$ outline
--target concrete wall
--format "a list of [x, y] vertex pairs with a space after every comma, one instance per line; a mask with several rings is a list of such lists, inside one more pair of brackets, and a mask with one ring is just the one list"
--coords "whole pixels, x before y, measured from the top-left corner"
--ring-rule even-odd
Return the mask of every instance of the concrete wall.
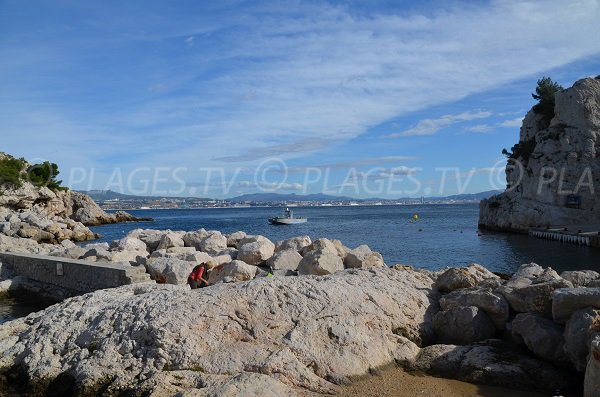
[[68, 291], [68, 295], [77, 295], [101, 289], [116, 287], [137, 282], [150, 281], [143, 266], [135, 267], [127, 264], [107, 263], [96, 263], [57, 257], [39, 255], [15, 253], [0, 253], [0, 278], [25, 277], [36, 282]]

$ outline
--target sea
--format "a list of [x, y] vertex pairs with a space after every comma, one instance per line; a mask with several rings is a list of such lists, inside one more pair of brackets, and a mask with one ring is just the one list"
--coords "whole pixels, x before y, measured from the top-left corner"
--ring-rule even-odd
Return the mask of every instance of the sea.
[[[283, 209], [270, 207], [128, 210], [137, 217], [152, 217], [154, 221], [103, 225], [90, 228], [103, 236], [99, 241], [109, 241], [122, 238], [130, 231], [137, 228], [165, 229], [190, 231], [202, 228], [229, 233], [240, 230], [250, 234], [259, 234], [267, 237], [274, 242], [296, 236], [307, 235], [314, 239], [323, 237], [341, 240], [343, 244], [351, 248], [364, 244], [381, 253], [387, 265], [393, 265], [399, 263], [432, 270], [478, 263], [495, 272], [512, 273], [523, 263], [534, 262], [557, 271], [588, 269], [600, 271], [600, 249], [538, 239], [524, 235], [500, 233], [477, 230], [479, 204], [425, 204], [419, 205], [325, 206], [292, 207], [296, 217], [308, 217], [308, 223], [292, 225], [270, 225], [267, 218], [282, 214]], [[9, 304], [0, 302], [0, 323], [23, 313], [15, 302]], [[12, 313], [6, 309], [7, 304], [18, 312]]]

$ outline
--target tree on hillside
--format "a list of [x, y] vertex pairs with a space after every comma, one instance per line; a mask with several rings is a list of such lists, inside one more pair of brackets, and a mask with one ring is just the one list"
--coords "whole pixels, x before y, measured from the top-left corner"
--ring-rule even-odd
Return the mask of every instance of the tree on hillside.
[[60, 186], [62, 181], [56, 179], [59, 173], [58, 167], [55, 163], [51, 163], [47, 161], [39, 164], [33, 165], [27, 169], [27, 175], [28, 178], [31, 183], [37, 186], [46, 186], [51, 189], [64, 189]]
[[539, 101], [533, 108], [534, 112], [543, 115], [549, 122], [554, 116], [555, 93], [563, 90], [563, 87], [548, 77], [544, 77], [537, 82], [536, 92], [531, 94], [533, 98]]
[[0, 186], [4, 184], [8, 184], [17, 187], [21, 187], [21, 173], [25, 165], [25, 161], [22, 159], [17, 159], [10, 156], [5, 156], [2, 158], [0, 158]]

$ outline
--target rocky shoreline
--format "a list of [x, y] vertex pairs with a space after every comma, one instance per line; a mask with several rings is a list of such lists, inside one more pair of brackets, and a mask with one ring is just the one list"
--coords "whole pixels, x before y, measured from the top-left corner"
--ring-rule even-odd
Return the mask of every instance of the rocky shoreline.
[[[138, 218], [121, 210], [110, 214], [101, 209], [88, 195], [62, 188], [51, 189], [44, 185], [35, 185], [25, 178], [17, 183], [0, 183], [0, 238], [4, 236], [31, 239], [39, 243], [47, 243], [54, 244], [63, 241], [74, 241], [78, 242], [96, 239], [100, 236], [92, 232], [88, 227], [111, 223], [147, 221], [151, 218]], [[27, 169], [32, 166], [21, 158], [22, 168], [22, 175], [27, 175]], [[16, 160], [15, 158], [0, 151], [0, 160]], [[0, 240], [0, 252], [13, 244]]]
[[[193, 232], [136, 229], [119, 241], [78, 247], [65, 242], [54, 245], [7, 237], [14, 244], [60, 256], [75, 257], [91, 261], [115, 261], [144, 267], [156, 283], [135, 284], [70, 298], [43, 311], [0, 325], [0, 382], [17, 394], [42, 395], [58, 389], [64, 395], [217, 395], [315, 395], [336, 393], [339, 385], [394, 363], [408, 370], [471, 382], [537, 391], [581, 390], [585, 382], [585, 396], [596, 396], [600, 387], [600, 274], [592, 271], [557, 272], [534, 264], [523, 264], [513, 276], [501, 277], [476, 264], [433, 272], [401, 265], [386, 266], [381, 255], [363, 245], [350, 250], [339, 241], [302, 236], [278, 242], [240, 232], [228, 234], [201, 229]], [[191, 290], [186, 280], [195, 265], [201, 262], [208, 263], [210, 287]]]

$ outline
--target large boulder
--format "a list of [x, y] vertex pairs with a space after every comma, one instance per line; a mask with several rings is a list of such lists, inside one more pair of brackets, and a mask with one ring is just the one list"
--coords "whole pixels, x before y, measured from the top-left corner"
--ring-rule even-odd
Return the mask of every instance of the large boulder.
[[482, 266], [477, 264], [473, 264], [462, 268], [451, 268], [441, 273], [437, 279], [436, 286], [440, 292], [450, 292], [462, 288], [469, 288], [474, 287], [481, 282], [488, 279], [498, 279], [499, 277], [490, 272]]
[[586, 367], [591, 343], [596, 337], [600, 339], [600, 310], [596, 310], [591, 308], [587, 308], [576, 311], [571, 317], [566, 324], [564, 334], [565, 343], [564, 348], [566, 354], [577, 371], [584, 372]]
[[192, 271], [195, 265], [191, 262], [173, 258], [160, 257], [158, 258], [151, 258], [146, 261], [146, 269], [152, 278], [154, 280], [158, 283], [162, 283], [178, 285], [186, 285], [188, 277]]
[[304, 236], [300, 236], [291, 238], [286, 240], [278, 241], [275, 245], [275, 252], [283, 251], [292, 249], [298, 252], [302, 251], [303, 248], [309, 246], [312, 242], [311, 238], [305, 234]]
[[302, 256], [298, 252], [296, 249], [286, 249], [288, 250], [277, 251], [272, 257], [267, 260], [267, 265], [275, 270], [290, 270], [294, 271], [298, 269], [299, 264], [302, 260]]
[[564, 328], [551, 320], [534, 313], [519, 313], [511, 323], [512, 333], [522, 340], [528, 348], [530, 350], [539, 357], [556, 364], [565, 365], [568, 361], [564, 349], [564, 340], [563, 336]]
[[439, 343], [461, 344], [462, 345], [468, 344], [493, 337], [497, 328], [484, 311], [474, 306], [455, 306], [447, 310], [441, 311], [435, 314], [433, 321], [434, 329]]
[[237, 259], [256, 266], [264, 263], [274, 254], [275, 245], [268, 239], [262, 236], [256, 236], [251, 239], [247, 237], [241, 240], [240, 243], [244, 242], [239, 248], [237, 255]]
[[144, 261], [148, 256], [148, 252], [144, 250], [143, 251], [115, 251], [111, 252], [110, 259], [113, 262], [123, 262], [128, 263], [134, 265], [138, 264]]
[[394, 363], [400, 351], [412, 350], [405, 340], [418, 341], [431, 335], [431, 304], [437, 298], [431, 288], [432, 280], [416, 272], [380, 268], [365, 270], [354, 269], [323, 277], [268, 277], [242, 283], [222, 284], [194, 290], [171, 285], [142, 284], [98, 291], [73, 298], [27, 317], [0, 325], [0, 369], [18, 368], [22, 379], [38, 396], [57, 391], [56, 386], [67, 383], [70, 394], [103, 395], [122, 395], [126, 393], [156, 395], [222, 395], [222, 383], [229, 382], [241, 394], [252, 385], [237, 382], [236, 377], [248, 374], [267, 376], [276, 383], [258, 383], [267, 389], [262, 393], [277, 392], [279, 383], [296, 388], [299, 395], [335, 392], [335, 385], [330, 382], [368, 374], [369, 370]]
[[455, 307], [464, 306], [474, 306], [484, 311], [494, 323], [498, 330], [503, 330], [509, 316], [509, 305], [502, 295], [493, 292], [488, 289], [478, 288], [470, 288], [468, 289], [458, 289], [446, 295], [442, 296], [439, 303], [442, 310], [448, 310]]
[[208, 281], [210, 284], [214, 284], [225, 281], [226, 277], [234, 281], [247, 281], [253, 279], [256, 275], [258, 268], [255, 266], [250, 265], [240, 260], [235, 260], [228, 263], [217, 266], [210, 271]]
[[562, 288], [573, 287], [570, 282], [561, 278], [556, 272], [551, 269], [545, 269], [542, 273], [536, 276], [533, 275], [529, 277], [521, 276], [517, 273], [505, 284], [499, 287], [496, 291], [503, 295], [509, 303], [513, 310], [520, 313], [524, 313], [531, 312], [540, 314], [551, 319], [552, 313], [552, 295], [555, 290]]
[[147, 245], [143, 241], [139, 239], [134, 237], [127, 236], [115, 242], [114, 246], [114, 250], [123, 251], [147, 251]]
[[322, 275], [331, 274], [344, 269], [343, 261], [337, 254], [336, 250], [326, 249], [309, 250], [303, 257], [298, 266], [298, 271], [300, 275]]
[[[152, 252], [158, 249], [158, 245], [160, 244], [162, 237], [167, 233], [164, 231], [152, 229], [134, 229], [126, 235], [129, 237], [133, 237], [138, 239], [142, 241], [146, 244], [148, 252]], [[167, 247], [163, 248], [166, 249]]]
[[227, 241], [227, 247], [237, 248], [238, 244], [240, 240], [247, 236], [246, 232], [241, 231], [237, 231], [230, 234], [226, 235]]
[[565, 324], [573, 314], [575, 311], [589, 307], [593, 308], [600, 309], [600, 288], [565, 288], [554, 291], [552, 298], [552, 317], [554, 321], [561, 324]]
[[211, 255], [216, 255], [223, 250], [227, 248], [227, 238], [219, 232], [212, 232], [200, 242], [200, 250], [207, 253]]
[[197, 250], [202, 250], [201, 245], [202, 241], [210, 234], [203, 228], [196, 231], [188, 232], [185, 233], [182, 238], [185, 247], [193, 247]]
[[354, 268], [377, 267], [384, 267], [385, 265], [382, 255], [380, 253], [371, 251], [371, 249], [366, 245], [361, 245], [354, 249], [353, 249], [346, 253], [344, 261], [345, 268]]
[[584, 397], [598, 397], [600, 389], [600, 340], [594, 340], [590, 348], [591, 352], [586, 369], [584, 383]]
[[561, 277], [566, 280], [571, 282], [575, 288], [580, 287], [585, 287], [591, 282], [600, 278], [600, 273], [590, 270], [580, 270], [578, 271], [565, 271], [560, 274]]
[[411, 369], [425, 372], [441, 377], [458, 379], [466, 382], [530, 390], [537, 393], [544, 391], [553, 393], [558, 389], [562, 390], [579, 386], [579, 379], [574, 379], [569, 373], [541, 360], [532, 358], [512, 349], [507, 343], [497, 340], [488, 340], [469, 346], [443, 345], [432, 345], [421, 349]]
[[185, 243], [180, 235], [172, 232], [168, 232], [161, 236], [160, 240], [156, 249], [166, 249], [174, 247], [184, 247]]

